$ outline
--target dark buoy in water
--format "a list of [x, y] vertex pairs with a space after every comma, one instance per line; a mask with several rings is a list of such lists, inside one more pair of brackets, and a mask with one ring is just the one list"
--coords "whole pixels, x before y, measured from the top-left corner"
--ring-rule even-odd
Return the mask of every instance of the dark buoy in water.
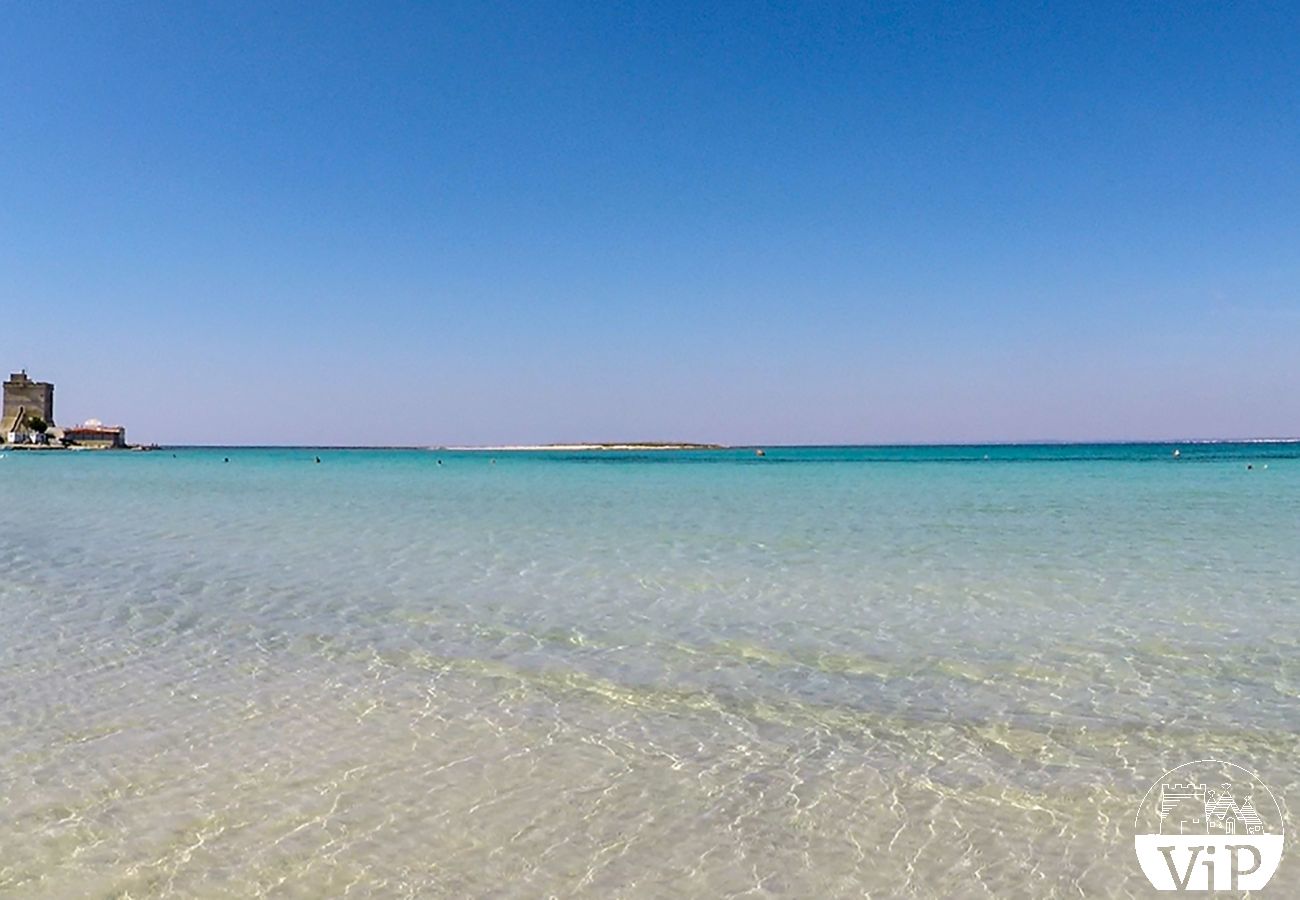
[[755, 450], [755, 455], [758, 457], [765, 457], [765, 450], [760, 448]]
[[442, 464], [443, 466], [443, 462], [440, 458], [438, 461], [437, 459], [437, 465], [441, 466]]
[[316, 464], [320, 464], [322, 459], [318, 456], [315, 457], [315, 462]]
[[222, 458], [224, 463], [229, 463], [229, 457]]
[[1246, 469], [1249, 470], [1253, 470], [1253, 465], [1251, 464], [1247, 464]]

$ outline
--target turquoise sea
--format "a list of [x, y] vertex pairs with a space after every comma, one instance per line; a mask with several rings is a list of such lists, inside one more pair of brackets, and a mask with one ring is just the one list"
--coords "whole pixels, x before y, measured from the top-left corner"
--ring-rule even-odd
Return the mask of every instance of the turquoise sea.
[[[0, 897], [992, 897], [1148, 896], [1133, 850], [1133, 815], [1149, 785], [1176, 764], [1211, 756], [1254, 769], [1284, 805], [1300, 804], [1300, 443], [827, 448], [642, 453], [192, 448], [143, 453], [6, 452], [0, 472]], [[1289, 849], [1273, 884], [1283, 897], [1300, 878], [1300, 851]]]

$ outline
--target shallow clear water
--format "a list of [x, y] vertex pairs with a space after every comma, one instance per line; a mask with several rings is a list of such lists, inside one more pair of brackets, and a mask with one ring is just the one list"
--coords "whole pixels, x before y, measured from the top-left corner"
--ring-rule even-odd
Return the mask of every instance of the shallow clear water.
[[[1148, 892], [1132, 853], [1132, 817], [1149, 784], [1175, 764], [1212, 755], [1255, 769], [1283, 802], [1300, 797], [1300, 445], [1212, 445], [1117, 446], [770, 449], [762, 460], [750, 452], [497, 454], [438, 451], [318, 451], [208, 448], [129, 454], [8, 452], [0, 470], [0, 897], [471, 896], [1130, 896]], [[1275, 883], [1293, 882], [1296, 862], [1285, 857]]]

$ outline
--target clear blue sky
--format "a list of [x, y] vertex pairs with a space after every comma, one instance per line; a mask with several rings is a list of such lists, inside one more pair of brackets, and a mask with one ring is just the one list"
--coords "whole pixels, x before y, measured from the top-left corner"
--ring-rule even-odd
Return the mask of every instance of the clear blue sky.
[[0, 366], [55, 381], [57, 419], [123, 421], [135, 440], [256, 443], [457, 443], [641, 438], [773, 443], [1300, 435], [1300, 3], [835, 4], [695, 3], [9, 3], [5, 4], [0, 45]]

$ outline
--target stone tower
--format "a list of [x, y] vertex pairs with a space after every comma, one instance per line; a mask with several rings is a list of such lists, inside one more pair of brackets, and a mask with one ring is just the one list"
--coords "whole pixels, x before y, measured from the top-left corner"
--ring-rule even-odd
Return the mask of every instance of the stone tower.
[[17, 429], [19, 416], [30, 416], [39, 417], [49, 424], [53, 425], [53, 387], [52, 383], [31, 381], [24, 370], [17, 373], [13, 373], [4, 384], [3, 414], [0, 418], [0, 435]]

